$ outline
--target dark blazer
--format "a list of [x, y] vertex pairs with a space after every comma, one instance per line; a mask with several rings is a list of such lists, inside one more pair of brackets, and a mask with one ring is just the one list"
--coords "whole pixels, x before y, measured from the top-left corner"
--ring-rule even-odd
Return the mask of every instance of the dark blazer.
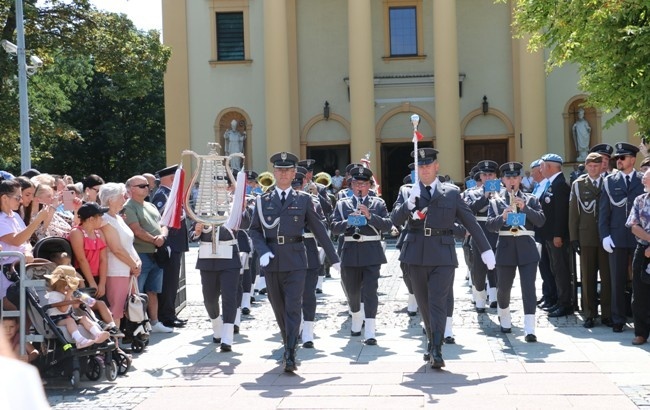
[[[476, 217], [487, 218], [489, 202], [489, 197], [485, 198], [485, 192], [483, 188], [468, 189], [464, 193], [464, 200]], [[485, 220], [477, 221], [483, 230], [485, 235], [493, 249], [496, 249], [497, 239], [498, 241], [498, 234], [487, 229]], [[502, 188], [501, 195], [506, 191]], [[491, 195], [492, 196], [496, 196], [496, 193]]]
[[[626, 221], [633, 206], [634, 199], [645, 192], [641, 180], [642, 174], [635, 170], [631, 176], [629, 189], [626, 185], [625, 178], [622, 172], [614, 172], [606, 177], [602, 186], [601, 195], [599, 201], [599, 213], [598, 220], [600, 240], [610, 235], [616, 248], [632, 248], [636, 247], [636, 240], [630, 229], [625, 226]], [[619, 203], [618, 207], [615, 203]]]
[[304, 241], [288, 242], [280, 245], [277, 240], [278, 236], [282, 236], [286, 238], [302, 238], [305, 227], [309, 228], [324, 251], [332, 264], [340, 262], [336, 252], [321, 219], [316, 212], [310, 195], [304, 192], [298, 192], [292, 189], [283, 206], [276, 189], [272, 189], [258, 197], [257, 202], [249, 231], [249, 235], [253, 242], [253, 246], [260, 256], [271, 251], [275, 256], [264, 270], [284, 272], [307, 269], [308, 265]]
[[[496, 264], [507, 266], [519, 266], [531, 263], [535, 263], [539, 261], [540, 257], [534, 237], [526, 235], [521, 235], [517, 236], [499, 236], [496, 251]], [[537, 198], [531, 194], [522, 193], [520, 190], [516, 196], [523, 198], [526, 202], [526, 207], [519, 212], [526, 214], [526, 220], [525, 229], [532, 231], [535, 227], [539, 227], [545, 224], [546, 218]], [[492, 199], [488, 208], [488, 219], [486, 223], [487, 229], [498, 234], [499, 230], [510, 231], [510, 226], [506, 225], [502, 215], [505, 209], [510, 206], [510, 196], [504, 198]]]
[[471, 211], [460, 195], [460, 190], [454, 184], [436, 182], [436, 188], [430, 196], [420, 181], [421, 196], [418, 202], [417, 208], [427, 209], [426, 219], [416, 220], [412, 218], [413, 211], [408, 209], [408, 201], [403, 194], [399, 196], [391, 213], [391, 219], [394, 225], [399, 226], [405, 223], [407, 231], [400, 254], [400, 261], [410, 264], [422, 266], [458, 266], [453, 234], [424, 236], [425, 227], [434, 230], [445, 230], [454, 231], [454, 224], [458, 220], [474, 238], [477, 244], [479, 254], [492, 248]]
[[564, 175], [561, 172], [553, 181], [552, 183], [541, 196], [539, 200], [547, 222], [541, 227], [540, 234], [542, 239], [550, 241], [557, 237], [567, 240], [569, 236], [568, 226], [570, 189], [566, 182]]
[[[318, 245], [315, 238], [310, 237], [308, 238], [304, 238], [307, 253], [308, 267], [310, 269], [315, 269], [320, 267], [321, 265], [319, 257]], [[324, 226], [326, 226], [326, 219], [322, 209], [320, 203], [319, 199], [314, 195], [310, 195], [312, 199], [314, 206], [315, 210]], [[311, 233], [308, 228], [305, 228], [305, 233]]]
[[[342, 245], [341, 253], [341, 265], [349, 267], [357, 267], [377, 265], [383, 264], [387, 262], [380, 239], [376, 241], [344, 241]], [[368, 195], [365, 199], [363, 204], [368, 207], [371, 217], [368, 221], [368, 225], [359, 227], [359, 234], [366, 236], [382, 236], [383, 232], [390, 231], [392, 225], [384, 200], [378, 197], [372, 197]], [[348, 216], [356, 211], [357, 207], [358, 199], [354, 197], [339, 200], [335, 208], [331, 224], [331, 229], [333, 234], [349, 237], [355, 233], [355, 227], [347, 224]]]
[[[189, 250], [189, 239], [184, 212], [181, 217], [181, 227], [177, 229], [168, 228], [168, 236], [165, 244], [170, 247], [172, 251], [179, 252], [185, 252]], [[160, 186], [152, 198], [152, 204], [154, 204], [162, 216], [171, 190], [165, 186]]]
[[[588, 175], [585, 174], [578, 177], [573, 183], [571, 187], [569, 210], [569, 232], [571, 241], [579, 241], [581, 246], [590, 247], [599, 247], [601, 243], [599, 239], [598, 217], [599, 211], [599, 202], [602, 191], [600, 187], [596, 188], [592, 183]], [[599, 185], [603, 184], [604, 178], [600, 178]]]

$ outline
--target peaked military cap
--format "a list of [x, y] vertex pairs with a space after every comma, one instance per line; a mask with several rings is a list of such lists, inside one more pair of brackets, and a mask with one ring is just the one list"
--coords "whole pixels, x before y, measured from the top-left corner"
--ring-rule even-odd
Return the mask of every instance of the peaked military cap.
[[164, 168], [156, 172], [156, 175], [160, 178], [170, 175], [174, 174], [178, 168], [178, 164], [174, 164], [174, 165]]
[[248, 170], [247, 172], [246, 170], [247, 180], [256, 180], [258, 176], [258, 173], [252, 170]]
[[417, 161], [418, 165], [426, 165], [432, 163], [437, 159], [437, 155], [439, 151], [433, 148], [418, 148], [417, 153], [414, 151], [411, 152], [411, 156], [418, 160]]
[[606, 155], [609, 157], [613, 156], [614, 148], [610, 145], [605, 143], [601, 143], [594, 146], [589, 150], [590, 153], [594, 152], [602, 155]]
[[350, 170], [350, 175], [353, 180], [369, 181], [373, 174], [371, 170], [367, 168], [362, 165], [358, 165]]
[[317, 162], [313, 159], [307, 159], [305, 160], [300, 160], [298, 163], [298, 165], [303, 167], [306, 168], [307, 171], [313, 171], [314, 164]]
[[345, 169], [345, 172], [349, 174], [351, 169], [360, 165], [363, 166], [363, 164], [359, 163], [350, 163], [352, 164], [348, 164]]
[[496, 173], [499, 168], [497, 162], [490, 160], [485, 160], [478, 162], [476, 167], [478, 167], [478, 172], [485, 173]]
[[639, 152], [639, 148], [636, 146], [632, 144], [625, 142], [619, 142], [615, 144], [615, 157], [623, 156], [627, 155], [634, 156]]
[[553, 162], [561, 164], [563, 164], [563, 160], [561, 156], [557, 154], [551, 153], [547, 153], [541, 157], [541, 160], [545, 162]]
[[284, 152], [279, 152], [275, 154], [270, 157], [270, 161], [275, 168], [294, 168], [298, 162], [298, 157], [292, 153], [282, 151]]
[[498, 168], [501, 172], [502, 176], [510, 177], [513, 176], [519, 176], [521, 175], [521, 171], [524, 165], [518, 162], [509, 162], [504, 164], [503, 164]]

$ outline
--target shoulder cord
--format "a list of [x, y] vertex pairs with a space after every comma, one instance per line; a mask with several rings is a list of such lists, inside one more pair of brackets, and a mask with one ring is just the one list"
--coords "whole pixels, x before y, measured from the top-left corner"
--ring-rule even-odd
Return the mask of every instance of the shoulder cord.
[[610, 203], [614, 206], [618, 207], [622, 207], [627, 205], [627, 195], [621, 200], [617, 202], [613, 200], [612, 196], [611, 196], [609, 188], [608, 179], [604, 179], [604, 187], [607, 194], [610, 200]]
[[[276, 218], [276, 219], [272, 224], [268, 224], [265, 222], [262, 210], [262, 206], [261, 199], [262, 195], [259, 195], [256, 200], [256, 204], [260, 221], [260, 222], [263, 226], [265, 228], [270, 230], [276, 228], [276, 237], [277, 237], [279, 233], [279, 229], [280, 217]], [[263, 234], [266, 239], [266, 232], [267, 231], [263, 230]]]
[[578, 212], [582, 212], [596, 214], [596, 201], [595, 199], [592, 201], [587, 205], [582, 201], [579, 192], [578, 183], [574, 183], [574, 194], [579, 205], [578, 208]]

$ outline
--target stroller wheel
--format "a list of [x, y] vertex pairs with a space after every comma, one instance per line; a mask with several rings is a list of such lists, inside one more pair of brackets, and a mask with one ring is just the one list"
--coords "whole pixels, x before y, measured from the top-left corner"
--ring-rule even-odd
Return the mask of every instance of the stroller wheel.
[[105, 366], [103, 358], [99, 356], [89, 356], [88, 359], [86, 369], [86, 374], [85, 372], [87, 378], [92, 381], [96, 381], [100, 379], [104, 370]]
[[109, 381], [113, 381], [117, 378], [119, 370], [119, 367], [117, 361], [113, 359], [106, 365], [105, 371], [106, 379]]
[[141, 353], [144, 349], [145, 345], [141, 340], [135, 339], [134, 339], [131, 344], [132, 350], [135, 353]]
[[131, 359], [127, 354], [120, 352], [117, 356], [118, 371], [118, 375], [123, 375], [127, 373], [130, 368], [131, 364]]
[[80, 380], [80, 371], [77, 369], [76, 369], [72, 371], [72, 374], [70, 380], [71, 386], [74, 388], [78, 387]]

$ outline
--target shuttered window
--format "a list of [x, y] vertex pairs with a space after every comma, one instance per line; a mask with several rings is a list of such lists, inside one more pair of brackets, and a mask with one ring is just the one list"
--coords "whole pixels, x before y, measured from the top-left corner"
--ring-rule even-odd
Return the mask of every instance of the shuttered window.
[[245, 59], [244, 19], [243, 12], [217, 12], [216, 17], [217, 55], [217, 61], [240, 61]]

